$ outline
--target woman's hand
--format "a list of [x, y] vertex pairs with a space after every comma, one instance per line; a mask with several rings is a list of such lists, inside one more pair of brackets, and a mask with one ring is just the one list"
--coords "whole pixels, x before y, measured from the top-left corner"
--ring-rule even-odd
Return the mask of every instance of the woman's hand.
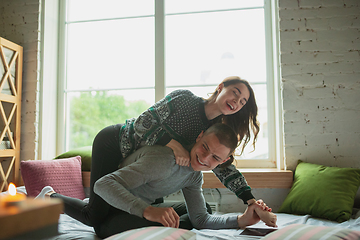
[[179, 226], [179, 221], [180, 217], [178, 215], [172, 207], [165, 208], [159, 207], [148, 206], [144, 211], [143, 216], [146, 219], [153, 222], [157, 222], [162, 224], [163, 226], [167, 227], [178, 228]]
[[254, 209], [256, 213], [259, 217], [261, 221], [262, 221], [268, 226], [273, 227], [277, 227], [276, 223], [277, 219], [277, 217], [274, 213], [270, 212], [273, 210], [267, 206], [264, 202], [264, 201], [260, 199], [256, 201], [255, 199], [251, 199], [246, 202], [250, 205], [248, 206], [252, 206], [256, 207]]
[[251, 206], [250, 204], [242, 215], [238, 215], [237, 219], [238, 225], [240, 229], [244, 229], [248, 226], [258, 223], [260, 221], [260, 217], [257, 214], [255, 210], [259, 208], [260, 209], [256, 204], [252, 204]]
[[266, 210], [258, 209], [260, 208], [255, 208], [255, 211], [260, 218], [260, 220], [264, 222], [267, 226], [273, 227], [277, 227], [276, 223], [277, 221], [277, 216], [273, 213]]
[[173, 139], [165, 146], [172, 148], [171, 149], [173, 150], [176, 161], [176, 165], [177, 164], [181, 166], [189, 166], [190, 160], [190, 156], [188, 151], [177, 141]]
[[271, 212], [272, 210], [272, 208], [270, 208], [266, 205], [262, 199], [257, 200], [253, 199], [251, 199], [247, 201], [247, 203], [249, 206], [253, 204], [254, 204], [262, 209], [263, 210], [267, 210], [265, 211]]

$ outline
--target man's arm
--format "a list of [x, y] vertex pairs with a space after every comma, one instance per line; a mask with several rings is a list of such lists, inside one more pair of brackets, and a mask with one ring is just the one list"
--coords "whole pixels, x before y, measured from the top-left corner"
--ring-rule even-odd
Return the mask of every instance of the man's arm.
[[162, 147], [153, 147], [143, 147], [125, 159], [124, 158], [123, 167], [109, 174], [108, 174], [97, 180], [94, 186], [94, 192], [101, 197], [108, 203], [114, 207], [143, 218], [143, 213], [146, 207], [150, 205], [152, 199], [140, 199], [130, 191], [144, 185], [149, 182], [164, 178], [171, 173], [168, 172], [170, 161], [159, 162], [157, 158], [166, 158], [167, 154], [162, 154]]
[[[95, 182], [94, 188], [94, 192], [106, 201], [107, 203], [116, 208], [127, 212], [136, 216], [143, 217], [143, 212], [150, 204], [133, 195], [128, 189], [134, 188], [140, 185], [143, 181], [143, 176], [137, 176], [139, 172], [135, 172], [127, 171], [123, 168], [111, 173], [106, 175], [101, 178]], [[138, 181], [130, 181], [133, 180], [137, 179]], [[131, 180], [128, 182], [127, 179]]]
[[190, 220], [195, 228], [200, 229], [208, 228], [209, 229], [231, 229], [242, 228], [251, 225], [255, 224], [261, 220], [257, 212], [265, 218], [269, 217], [268, 221], [272, 223], [271, 227], [272, 226], [276, 226], [276, 215], [266, 210], [261, 209], [257, 204], [253, 204], [248, 207], [244, 214], [238, 216], [234, 214], [235, 215], [228, 215], [224, 216], [218, 215], [212, 215], [207, 213], [206, 204], [205, 200], [202, 193], [202, 173], [199, 173], [195, 179], [195, 176], [192, 180], [192, 185], [182, 189], [186, 202], [189, 216]]
[[203, 180], [201, 171], [196, 173], [191, 180], [192, 184], [187, 187], [182, 189], [183, 194], [185, 199], [188, 210], [188, 214], [191, 222], [195, 228], [200, 229], [208, 228], [209, 229], [234, 229], [238, 228], [237, 219], [237, 215], [228, 216], [224, 216], [212, 215], [207, 212], [205, 200], [203, 196], [202, 190], [202, 186]]
[[162, 224], [163, 226], [168, 227], [178, 228], [180, 223], [180, 218], [176, 212], [172, 207], [165, 207], [167, 208], [161, 207], [154, 207], [150, 205], [144, 211], [143, 217], [148, 220], [154, 222], [158, 222]]
[[[144, 155], [140, 150], [137, 151], [139, 158], [136, 158], [137, 154], [130, 155], [126, 161], [132, 162], [132, 163], [122, 168], [99, 179], [94, 186], [94, 192], [104, 199], [109, 204], [114, 207], [150, 221], [158, 222], [167, 227], [179, 227], [179, 217], [173, 208], [155, 208], [150, 205], [151, 202], [147, 202], [131, 193], [131, 190], [139, 187], [149, 182], [168, 177], [171, 161], [161, 162], [155, 160], [161, 158], [168, 159], [168, 154], [161, 155], [162, 152], [156, 151], [148, 152]], [[151, 147], [153, 151], [157, 147]], [[137, 161], [134, 162], [133, 156]], [[145, 146], [142, 150], [146, 148]]]
[[243, 229], [248, 226], [258, 223], [261, 219], [265, 224], [271, 227], [277, 227], [276, 223], [277, 219], [277, 216], [273, 213], [262, 209], [255, 205], [257, 204], [253, 204], [249, 206], [248, 207], [244, 213], [244, 214], [238, 216], [238, 222], [239, 228]]

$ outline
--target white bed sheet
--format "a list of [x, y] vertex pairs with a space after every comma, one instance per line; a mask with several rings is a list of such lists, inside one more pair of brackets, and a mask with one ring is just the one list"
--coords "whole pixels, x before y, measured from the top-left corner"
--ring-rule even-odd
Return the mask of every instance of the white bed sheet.
[[[293, 224], [304, 224], [321, 226], [338, 227], [347, 228], [360, 231], [360, 212], [356, 208], [354, 211], [353, 218], [343, 223], [339, 223], [332, 221], [316, 218], [309, 215], [296, 215], [280, 213], [276, 214], [278, 219], [277, 224], [279, 229], [287, 226]], [[239, 235], [244, 230], [211, 230], [207, 229], [201, 230], [196, 230], [191, 230], [197, 234], [197, 240], [241, 240], [261, 239], [262, 237]], [[265, 228], [269, 228], [264, 223], [260, 222], [250, 227]]]
[[[347, 228], [360, 231], [360, 211], [355, 210], [353, 218], [343, 223], [339, 223], [327, 220], [312, 217], [309, 215], [305, 215], [301, 216], [297, 215], [278, 213], [277, 215], [278, 219], [277, 224], [280, 229], [291, 224], [305, 224], [323, 226], [338, 227]], [[94, 232], [93, 228], [89, 227], [70, 217], [61, 213], [59, 221], [59, 234], [46, 240], [60, 240], [65, 239], [69, 240], [73, 239], [92, 240], [99, 240], [99, 239]], [[197, 235], [197, 240], [244, 240], [261, 239], [261, 237], [239, 235], [243, 230], [230, 229], [216, 230], [205, 229], [201, 230], [192, 229]], [[250, 227], [269, 228], [264, 223], [260, 222]]]

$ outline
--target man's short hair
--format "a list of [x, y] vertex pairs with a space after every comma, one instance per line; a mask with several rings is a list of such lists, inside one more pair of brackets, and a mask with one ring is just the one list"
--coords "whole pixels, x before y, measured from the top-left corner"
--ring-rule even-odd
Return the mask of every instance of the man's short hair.
[[231, 149], [229, 153], [228, 156], [232, 154], [234, 154], [233, 153], [237, 147], [238, 139], [235, 133], [231, 127], [226, 124], [221, 123], [218, 123], [214, 124], [205, 131], [204, 135], [207, 135], [213, 132], [218, 139], [220, 143], [221, 144]]

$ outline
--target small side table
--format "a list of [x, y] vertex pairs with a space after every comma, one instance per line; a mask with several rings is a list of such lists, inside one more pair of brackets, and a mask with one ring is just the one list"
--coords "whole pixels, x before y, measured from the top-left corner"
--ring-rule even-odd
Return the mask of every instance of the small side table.
[[63, 203], [58, 199], [37, 199], [27, 198], [21, 205], [8, 207], [0, 206], [0, 239], [32, 239], [35, 237], [39, 239], [52, 236], [58, 234], [58, 223], [59, 217], [63, 210]]

